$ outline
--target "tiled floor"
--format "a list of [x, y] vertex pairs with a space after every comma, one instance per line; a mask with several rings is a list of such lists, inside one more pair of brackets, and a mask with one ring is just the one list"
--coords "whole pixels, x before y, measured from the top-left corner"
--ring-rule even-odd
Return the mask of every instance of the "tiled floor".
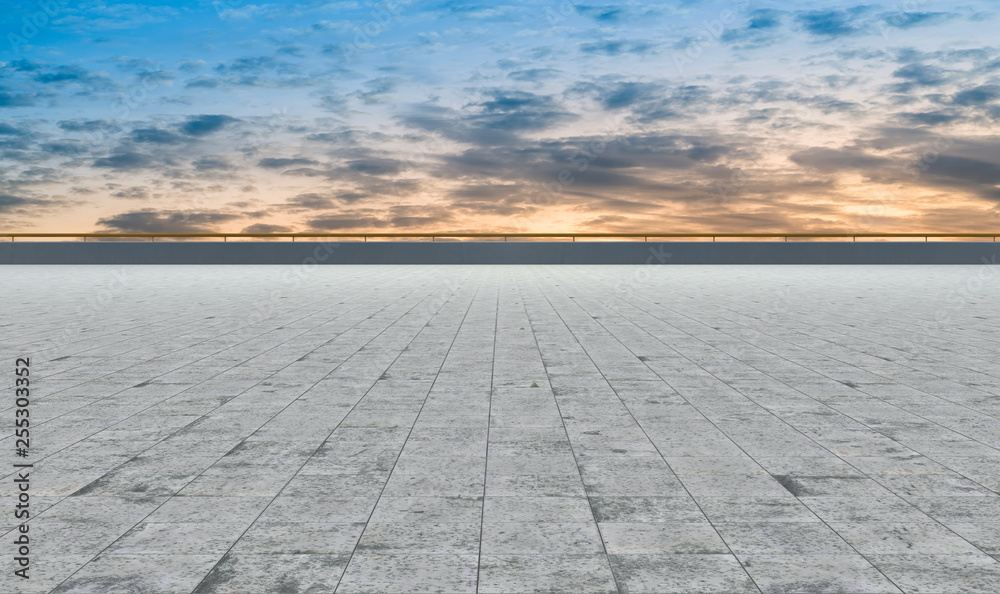
[[[357, 592], [999, 592], [1000, 584], [1000, 278], [995, 267], [650, 267], [0, 267], [0, 383], [11, 393], [15, 357], [32, 358], [31, 574], [28, 581], [13, 577], [14, 532], [0, 537], [0, 592], [188, 593]], [[14, 530], [14, 475], [3, 478], [2, 529]], [[14, 462], [12, 397], [4, 399], [6, 475]]]

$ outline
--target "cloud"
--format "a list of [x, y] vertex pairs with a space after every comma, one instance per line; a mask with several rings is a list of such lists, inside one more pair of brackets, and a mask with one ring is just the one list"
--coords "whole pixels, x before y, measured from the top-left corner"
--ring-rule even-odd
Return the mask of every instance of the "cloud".
[[881, 21], [886, 25], [906, 30], [918, 27], [937, 25], [943, 23], [956, 19], [960, 15], [953, 13], [931, 12], [912, 12], [900, 10], [899, 11], [884, 13], [881, 17]]
[[285, 204], [285, 210], [297, 211], [308, 210], [325, 210], [332, 209], [339, 206], [339, 202], [332, 196], [316, 193], [303, 193], [288, 199]]
[[602, 23], [609, 23], [618, 22], [624, 19], [628, 16], [628, 11], [626, 7], [622, 6], [608, 5], [602, 6], [574, 5], [577, 13], [591, 18]]
[[865, 32], [865, 27], [858, 23], [858, 17], [869, 11], [868, 7], [861, 6], [846, 10], [819, 10], [796, 13], [796, 20], [804, 30], [816, 36], [831, 38], [851, 36], [860, 34]]
[[68, 120], [57, 123], [61, 129], [72, 132], [116, 131], [120, 128], [115, 123], [107, 120]]
[[13, 94], [4, 92], [0, 92], [0, 108], [7, 107], [20, 107], [31, 106], [35, 104], [36, 95], [32, 94], [18, 93]]
[[241, 229], [241, 233], [252, 233], [250, 234], [259, 233], [289, 233], [294, 232], [292, 228], [286, 226], [261, 223], [257, 223]]
[[952, 113], [941, 111], [936, 111], [932, 112], [920, 112], [916, 113], [910, 112], [906, 112], [897, 114], [898, 117], [911, 124], [932, 126], [951, 123], [961, 118], [961, 116]]
[[258, 166], [271, 169], [284, 168], [299, 165], [318, 165], [320, 162], [307, 158], [264, 158], [258, 162]]
[[955, 95], [952, 101], [952, 105], [967, 106], [980, 106], [994, 101], [1000, 98], [1000, 86], [996, 85], [982, 85], [980, 86], [965, 90]]
[[116, 198], [134, 200], [142, 200], [149, 197], [149, 193], [147, 187], [135, 186], [112, 193], [111, 195]]
[[648, 55], [656, 52], [658, 44], [649, 40], [617, 39], [606, 39], [601, 41], [582, 43], [579, 47], [580, 51], [587, 54], [601, 54], [609, 56], [618, 56], [624, 54]]
[[225, 158], [209, 157], [203, 157], [192, 161], [192, 165], [197, 171], [223, 171], [233, 169], [233, 167]]
[[773, 9], [756, 9], [748, 12], [748, 22], [745, 27], [727, 29], [720, 37], [722, 42], [745, 48], [761, 47], [775, 42], [780, 39], [780, 32], [787, 12]]
[[29, 205], [37, 204], [39, 201], [3, 193], [0, 193], [0, 212], [11, 212], [18, 208]]
[[139, 128], [132, 131], [131, 138], [134, 142], [141, 143], [164, 144], [178, 144], [186, 141], [187, 139], [179, 135], [169, 131], [153, 128]]
[[156, 162], [149, 156], [141, 153], [133, 152], [122, 152], [108, 157], [100, 158], [95, 160], [93, 166], [98, 167], [120, 170], [132, 170], [150, 168], [156, 166]]
[[113, 231], [129, 233], [186, 233], [217, 232], [220, 224], [238, 220], [242, 216], [228, 213], [207, 211], [203, 212], [188, 212], [172, 210], [157, 211], [153, 210], [132, 211], [98, 219], [97, 225]]
[[0, 136], [6, 135], [9, 136], [24, 136], [28, 133], [21, 129], [11, 125], [4, 122], [0, 122]]
[[545, 80], [554, 79], [561, 71], [556, 69], [548, 68], [535, 68], [531, 69], [519, 70], [508, 73], [508, 78], [518, 81], [527, 82], [537, 82]]
[[309, 219], [307, 223], [311, 229], [322, 231], [339, 231], [355, 229], [377, 229], [387, 227], [390, 223], [378, 217], [370, 214], [359, 215], [354, 213], [341, 214]]
[[346, 162], [350, 170], [369, 175], [393, 175], [400, 172], [402, 164], [398, 161], [393, 159], [371, 158], [361, 159]]
[[181, 131], [192, 136], [205, 136], [221, 129], [232, 123], [240, 121], [236, 118], [225, 115], [201, 115], [188, 118], [186, 122], [180, 126]]
[[435, 132], [456, 141], [484, 145], [512, 144], [524, 132], [544, 130], [579, 119], [578, 115], [565, 110], [553, 96], [541, 95], [520, 91], [493, 89], [484, 93], [489, 99], [468, 105], [460, 110], [441, 107], [433, 104], [420, 104], [397, 118], [408, 127], [431, 132]]
[[790, 155], [789, 159], [800, 166], [807, 167], [826, 173], [832, 173], [853, 170], [866, 170], [887, 166], [893, 162], [889, 159], [867, 154], [860, 150], [851, 148], [833, 149], [816, 147], [796, 152]]

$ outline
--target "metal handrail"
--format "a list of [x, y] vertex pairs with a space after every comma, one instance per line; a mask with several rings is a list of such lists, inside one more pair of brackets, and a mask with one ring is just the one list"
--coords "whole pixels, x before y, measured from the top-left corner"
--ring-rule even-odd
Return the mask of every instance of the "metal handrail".
[[362, 238], [366, 241], [370, 238], [406, 238], [435, 240], [439, 238], [503, 238], [505, 242], [509, 238], [565, 238], [574, 241], [578, 238], [604, 239], [623, 238], [642, 238], [647, 241], [651, 238], [710, 238], [714, 241], [718, 238], [783, 238], [785, 242], [790, 238], [852, 238], [855, 242], [859, 238], [924, 238], [925, 242], [931, 238], [991, 238], [995, 242], [1000, 233], [994, 233], [671, 233], [667, 232], [615, 233], [582, 232], [576, 233], [462, 233], [445, 232], [433, 233], [369, 232], [311, 233], [94, 233], [0, 233], [0, 237], [10, 237], [11, 242], [18, 238], [82, 238], [84, 242], [89, 238], [148, 238], [154, 242], [158, 238], [222, 238], [224, 242], [230, 238], [291, 238], [293, 242], [297, 238]]

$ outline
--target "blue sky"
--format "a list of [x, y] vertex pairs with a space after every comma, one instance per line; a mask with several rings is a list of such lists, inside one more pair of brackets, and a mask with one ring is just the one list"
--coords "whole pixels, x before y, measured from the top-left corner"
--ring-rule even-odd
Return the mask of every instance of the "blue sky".
[[239, 0], [127, 3], [39, 1], [5, 4], [0, 29], [0, 231], [235, 232], [239, 231], [980, 231], [1000, 228], [1000, 54], [996, 46], [997, 8], [987, 1], [785, 2], [754, 0], [594, 3], [560, 1], [478, 2], [427, 1], [250, 3]]

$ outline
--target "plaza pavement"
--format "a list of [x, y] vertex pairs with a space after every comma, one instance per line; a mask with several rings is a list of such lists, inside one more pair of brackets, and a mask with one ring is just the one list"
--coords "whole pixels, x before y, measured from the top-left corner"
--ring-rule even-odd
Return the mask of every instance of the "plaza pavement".
[[[895, 592], [1000, 592], [1000, 279], [995, 266], [695, 266], [598, 267], [323, 266], [0, 267], [0, 384], [12, 395], [14, 358], [31, 357], [31, 455], [14, 457], [13, 397], [3, 399], [4, 450], [0, 592], [186, 593], [311, 592]], [[31, 580], [13, 577], [15, 483], [11, 463], [31, 463]]]

